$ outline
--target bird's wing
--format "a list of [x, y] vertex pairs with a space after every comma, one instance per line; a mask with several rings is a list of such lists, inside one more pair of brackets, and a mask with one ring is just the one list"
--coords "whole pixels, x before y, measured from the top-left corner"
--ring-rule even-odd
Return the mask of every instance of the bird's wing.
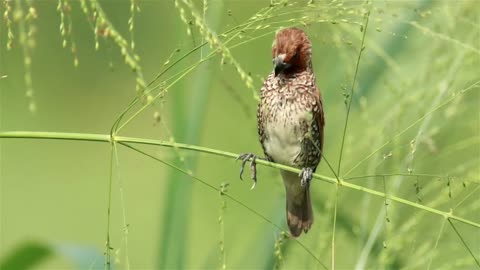
[[271, 91], [272, 85], [273, 85], [272, 81], [274, 77], [271, 73], [265, 80], [263, 85], [260, 91], [261, 93], [261, 99], [257, 109], [257, 125], [259, 138], [262, 148], [262, 149], [267, 160], [272, 161], [274, 160], [269, 156], [267, 154], [265, 150], [265, 146], [264, 143], [266, 139], [265, 128], [265, 118], [267, 113], [266, 108], [266, 104], [263, 96], [267, 91]]
[[323, 103], [320, 91], [317, 86], [315, 92], [314, 90], [315, 96], [316, 106], [318, 106], [318, 108], [317, 112], [314, 116], [315, 120], [317, 123], [319, 129], [320, 145], [319, 147], [321, 151], [323, 151], [324, 135], [325, 118], [324, 113]]

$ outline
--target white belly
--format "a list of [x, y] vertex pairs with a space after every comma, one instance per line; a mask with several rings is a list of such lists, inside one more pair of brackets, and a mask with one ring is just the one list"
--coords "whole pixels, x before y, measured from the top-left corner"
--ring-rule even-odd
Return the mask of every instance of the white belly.
[[269, 156], [273, 158], [275, 162], [290, 166], [294, 164], [295, 159], [301, 151], [301, 144], [302, 138], [300, 130], [300, 123], [305, 117], [297, 112], [293, 112], [291, 111], [287, 116], [285, 111], [281, 111], [279, 115], [272, 120], [267, 122], [265, 126], [267, 138], [264, 142], [265, 151]]

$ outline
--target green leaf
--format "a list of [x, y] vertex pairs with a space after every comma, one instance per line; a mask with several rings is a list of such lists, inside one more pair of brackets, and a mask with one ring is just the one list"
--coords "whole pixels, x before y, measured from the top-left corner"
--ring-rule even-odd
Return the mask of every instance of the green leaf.
[[15, 249], [8, 255], [1, 260], [0, 265], [0, 269], [5, 270], [15, 270], [32, 269], [41, 262], [52, 255], [53, 251], [50, 246], [41, 243], [35, 242], [28, 242], [19, 246]]

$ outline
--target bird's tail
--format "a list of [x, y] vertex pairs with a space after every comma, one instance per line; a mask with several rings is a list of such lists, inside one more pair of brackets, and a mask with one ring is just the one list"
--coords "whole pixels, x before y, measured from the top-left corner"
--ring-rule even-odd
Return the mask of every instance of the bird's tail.
[[282, 171], [282, 178], [283, 178], [286, 190], [286, 200], [287, 222], [290, 232], [293, 237], [299, 237], [303, 230], [306, 234], [313, 223], [313, 214], [308, 184], [302, 188], [299, 175], [298, 174], [286, 171]]

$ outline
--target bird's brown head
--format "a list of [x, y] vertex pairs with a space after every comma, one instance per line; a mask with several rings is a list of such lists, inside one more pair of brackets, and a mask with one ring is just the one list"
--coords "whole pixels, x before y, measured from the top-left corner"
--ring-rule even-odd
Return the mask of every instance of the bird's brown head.
[[311, 43], [308, 37], [304, 31], [298, 28], [286, 28], [277, 32], [272, 50], [272, 55], [273, 59], [275, 76], [282, 74], [288, 77], [294, 74], [305, 71], [311, 64]]

